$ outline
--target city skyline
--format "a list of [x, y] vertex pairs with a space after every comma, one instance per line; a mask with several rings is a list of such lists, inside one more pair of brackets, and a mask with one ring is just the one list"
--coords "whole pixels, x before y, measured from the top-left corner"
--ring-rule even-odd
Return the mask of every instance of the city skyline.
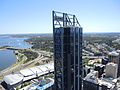
[[1, 11], [0, 18], [0, 29], [1, 33], [0, 34], [13, 34], [32, 33], [52, 33], [52, 21], [50, 16], [52, 15], [51, 11], [53, 10], [65, 12], [69, 13], [73, 13], [76, 15], [77, 15], [79, 21], [84, 30], [84, 33], [91, 32], [119, 32], [120, 30], [119, 24], [120, 22], [120, 13], [119, 11], [120, 7], [119, 5], [120, 1], [118, 0], [103, 0], [97, 1], [99, 0], [94, 0], [90, 1], [88, 0], [82, 1], [84, 0], [80, 0], [68, 1], [70, 0], [62, 1], [58, 1], [52, 0], [52, 1], [28, 0], [20, 0], [18, 1], [14, 0], [8, 1], [10, 0], [3, 1], [5, 0], [1, 0], [0, 3], [0, 13]]

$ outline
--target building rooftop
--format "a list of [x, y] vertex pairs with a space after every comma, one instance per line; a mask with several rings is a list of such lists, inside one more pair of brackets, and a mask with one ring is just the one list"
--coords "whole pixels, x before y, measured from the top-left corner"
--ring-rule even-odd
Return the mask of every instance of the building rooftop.
[[117, 50], [117, 53], [120, 53], [120, 50]]
[[116, 83], [117, 83], [117, 79], [115, 79], [108, 77], [101, 78], [97, 78], [96, 74], [98, 73], [94, 71], [91, 72], [83, 79], [92, 83], [99, 84], [101, 87], [103, 85], [108, 87], [109, 88], [114, 88]]
[[35, 74], [43, 72], [40, 68], [36, 67], [33, 67], [29, 69]]
[[97, 84], [98, 82], [97, 78], [98, 80], [97, 75], [98, 71], [93, 71], [91, 72], [83, 79], [90, 82], [95, 83]]
[[26, 76], [30, 76], [35, 74], [31, 71], [33, 70], [27, 69], [23, 69], [25, 70], [21, 70], [20, 73], [21, 74], [26, 77]]
[[54, 71], [54, 64], [53, 63], [49, 63], [49, 64], [42, 65], [29, 68], [21, 70], [19, 73], [20, 74], [11, 74], [4, 76], [3, 82], [4, 81], [8, 84], [13, 85], [21, 82], [22, 81], [26, 81], [40, 76]]
[[24, 77], [22, 76], [24, 75], [18, 74], [12, 74], [4, 76], [4, 79], [3, 79], [7, 84], [12, 85], [16, 84], [22, 81]]
[[112, 83], [102, 80], [99, 79], [99, 81], [98, 79], [99, 85], [104, 85], [108, 87], [109, 88], [115, 87], [114, 86]]
[[101, 68], [105, 66], [106, 65], [96, 63], [95, 65], [94, 63], [94, 66], [98, 67], [102, 67]]
[[111, 62], [106, 65], [114, 66], [117, 66], [117, 64]]
[[113, 52], [109, 52], [109, 55], [114, 56], [118, 56], [120, 54], [115, 51], [111, 51]]

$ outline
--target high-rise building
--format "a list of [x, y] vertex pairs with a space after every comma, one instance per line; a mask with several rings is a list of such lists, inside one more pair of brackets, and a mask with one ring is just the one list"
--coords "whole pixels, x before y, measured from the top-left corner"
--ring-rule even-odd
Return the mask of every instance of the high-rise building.
[[113, 51], [111, 52], [110, 52], [108, 56], [109, 58], [109, 62], [114, 62], [112, 63], [118, 64], [118, 70], [117, 77], [119, 77], [120, 75], [120, 56], [118, 52]]
[[118, 68], [118, 72], [117, 76], [119, 77], [120, 75], [120, 50], [117, 50], [117, 53], [119, 53], [119, 59]]
[[106, 70], [105, 74], [106, 72], [106, 77], [111, 77], [115, 79], [116, 77], [117, 79], [118, 68], [118, 64], [112, 63], [108, 63], [106, 66]]
[[81, 90], [81, 86], [82, 80], [81, 82], [82, 70], [82, 29], [75, 15], [72, 15], [64, 13], [57, 12], [53, 11], [53, 27], [54, 45], [54, 57], [55, 79], [55, 90]]

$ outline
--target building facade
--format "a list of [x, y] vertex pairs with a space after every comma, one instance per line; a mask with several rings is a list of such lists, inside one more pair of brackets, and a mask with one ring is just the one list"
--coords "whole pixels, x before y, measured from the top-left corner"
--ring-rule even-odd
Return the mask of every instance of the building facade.
[[65, 21], [68, 21], [68, 15], [63, 13], [63, 17], [56, 17], [55, 14], [54, 16], [55, 12], [53, 12], [53, 25], [55, 24], [54, 22], [56, 19], [56, 18], [61, 21], [62, 18], [63, 20], [63, 27], [57, 27], [57, 29], [54, 25], [53, 29], [54, 43], [54, 58], [55, 78], [55, 90], [81, 90], [81, 83], [82, 83], [81, 79], [82, 71], [82, 28], [80, 27], [76, 27], [74, 24], [74, 22], [71, 26], [67, 24], [70, 23]]
[[99, 90], [98, 76], [98, 71], [92, 71], [88, 74], [87, 75], [83, 80], [83, 89], [81, 90]]
[[112, 63], [108, 63], [106, 66], [106, 70], [105, 74], [106, 72], [106, 77], [111, 77], [115, 79], [116, 77], [117, 79], [118, 68], [118, 64]]
[[114, 52], [110, 52], [108, 56], [109, 58], [109, 62], [114, 62], [112, 63], [118, 64], [118, 70], [117, 77], [119, 77], [120, 75], [120, 56], [118, 52], [112, 51]]
[[117, 50], [117, 53], [119, 53], [119, 59], [118, 68], [118, 72], [117, 76], [119, 77], [120, 75], [120, 50]]

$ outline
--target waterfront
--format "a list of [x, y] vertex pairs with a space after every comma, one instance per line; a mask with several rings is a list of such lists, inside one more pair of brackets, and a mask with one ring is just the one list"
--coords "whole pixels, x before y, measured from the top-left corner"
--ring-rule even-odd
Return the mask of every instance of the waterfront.
[[[27, 48], [31, 46], [33, 46], [23, 41], [28, 38], [13, 38], [7, 35], [3, 35], [1, 36], [0, 37], [0, 46], [4, 46], [8, 45], [9, 46], [13, 46], [17, 48]], [[0, 70], [2, 70], [10, 66], [16, 62], [16, 57], [13, 52], [13, 50], [0, 50]]]

